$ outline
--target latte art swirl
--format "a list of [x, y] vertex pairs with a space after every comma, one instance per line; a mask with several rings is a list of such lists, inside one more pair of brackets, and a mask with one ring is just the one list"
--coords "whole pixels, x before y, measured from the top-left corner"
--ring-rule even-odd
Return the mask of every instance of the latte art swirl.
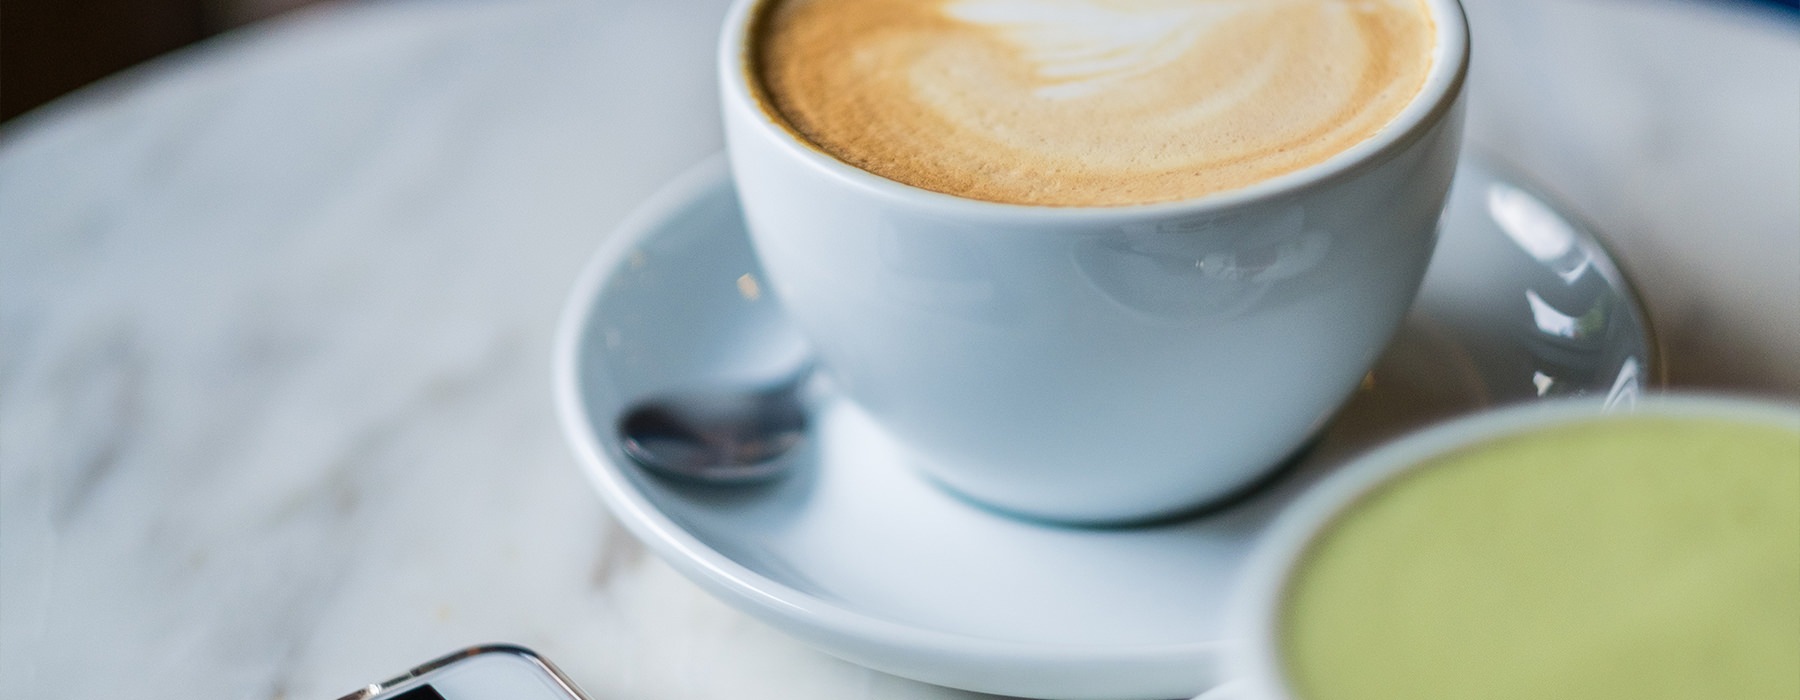
[[869, 172], [929, 190], [997, 202], [1075, 206], [1125, 205], [1183, 199], [1233, 189], [1323, 161], [1379, 132], [1418, 94], [1430, 67], [1435, 27], [1418, 0], [773, 0], [754, 28], [751, 59], [760, 98], [773, 117], [821, 151]]

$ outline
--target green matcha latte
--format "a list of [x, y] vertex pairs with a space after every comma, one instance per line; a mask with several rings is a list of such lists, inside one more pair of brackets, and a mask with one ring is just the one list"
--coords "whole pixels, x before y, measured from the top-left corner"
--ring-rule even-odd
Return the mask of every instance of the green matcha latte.
[[1278, 621], [1283, 671], [1297, 696], [1307, 700], [1522, 699], [1543, 700], [1800, 699], [1800, 432], [1780, 427], [1700, 418], [1631, 417], [1591, 421], [1496, 440], [1438, 458], [1366, 495], [1313, 542], [1290, 579]]

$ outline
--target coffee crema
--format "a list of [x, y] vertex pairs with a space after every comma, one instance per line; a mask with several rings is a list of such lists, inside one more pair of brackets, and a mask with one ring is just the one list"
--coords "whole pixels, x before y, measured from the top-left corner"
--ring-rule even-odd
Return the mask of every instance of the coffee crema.
[[750, 79], [770, 116], [821, 151], [865, 171], [924, 189], [994, 202], [1065, 206], [1117, 206], [1178, 200], [1234, 189], [1325, 161], [1377, 133], [1417, 96], [1431, 66], [1436, 26], [1419, 0], [769, 0], [751, 26]]

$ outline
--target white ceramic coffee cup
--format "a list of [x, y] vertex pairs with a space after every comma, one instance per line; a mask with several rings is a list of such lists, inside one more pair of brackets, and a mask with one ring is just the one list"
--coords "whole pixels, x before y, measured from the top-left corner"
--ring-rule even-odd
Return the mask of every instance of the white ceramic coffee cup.
[[[1355, 460], [1316, 485], [1286, 509], [1259, 539], [1256, 549], [1239, 580], [1228, 610], [1232, 647], [1225, 664], [1228, 681], [1195, 700], [1300, 700], [1284, 670], [1280, 632], [1283, 608], [1295, 574], [1309, 548], [1351, 509], [1379, 488], [1433, 462], [1437, 458], [1511, 436], [1598, 421], [1617, 416], [1602, 399], [1571, 399], [1521, 405], [1461, 418], [1401, 438]], [[1669, 395], [1649, 398], [1621, 411], [1632, 415], [1685, 419], [1706, 419], [1800, 431], [1800, 405], [1737, 397], [1706, 395]]]
[[1044, 207], [977, 201], [911, 187], [849, 166], [796, 139], [759, 105], [749, 84], [746, 29], [759, 0], [737, 0], [727, 18], [720, 45], [722, 105], [732, 171], [766, 280], [849, 397], [918, 455], [918, 466], [934, 479], [980, 503], [1028, 517], [1080, 523], [1128, 522], [1176, 514], [1231, 495], [1253, 484], [1306, 442], [1351, 393], [1393, 334], [1416, 292], [1435, 241], [1435, 228], [1454, 169], [1461, 134], [1461, 93], [1468, 57], [1467, 25], [1457, 0], [1426, 0], [1437, 30], [1433, 65], [1417, 98], [1381, 133], [1319, 164], [1232, 191], [1177, 202], [1117, 207]]

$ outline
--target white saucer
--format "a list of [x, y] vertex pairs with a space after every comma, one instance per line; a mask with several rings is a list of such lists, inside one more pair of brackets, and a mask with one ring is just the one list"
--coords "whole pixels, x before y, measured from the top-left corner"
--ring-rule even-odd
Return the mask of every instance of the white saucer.
[[796, 472], [771, 485], [731, 488], [675, 483], [647, 474], [623, 456], [612, 424], [623, 406], [645, 395], [692, 386], [769, 378], [795, 365], [807, 350], [761, 287], [723, 159], [715, 156], [660, 192], [614, 232], [583, 274], [561, 321], [555, 381], [563, 425], [601, 496], [621, 521], [673, 566], [723, 600], [835, 656], [897, 675], [963, 689], [1042, 697], [1187, 697], [1215, 684], [1223, 600], [1258, 532], [1294, 494], [1351, 453], [1420, 424], [1482, 407], [1545, 396], [1591, 394], [1625, 402], [1659, 378], [1659, 363], [1642, 309], [1600, 245], [1580, 228], [1563, 225], [1542, 198], [1495, 179], [1487, 168], [1466, 163], [1460, 171], [1440, 244], [1412, 316], [1367, 383], [1308, 457], [1258, 494], [1211, 515], [1153, 527], [1102, 530], [1053, 527], [1018, 521], [971, 506], [926, 482], [906, 466], [907, 454], [851, 404], [828, 396], [821, 404]]

